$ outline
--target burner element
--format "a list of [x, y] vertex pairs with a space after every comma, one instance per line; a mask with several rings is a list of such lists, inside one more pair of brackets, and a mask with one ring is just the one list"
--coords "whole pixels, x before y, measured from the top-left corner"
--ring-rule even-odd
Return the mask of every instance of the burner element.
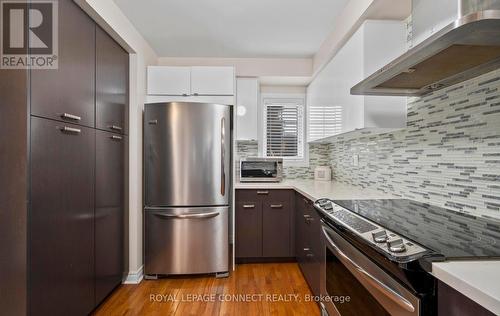
[[380, 231], [379, 231], [372, 233], [373, 240], [377, 243], [383, 243], [387, 241], [388, 239], [387, 232], [384, 230]]
[[406, 248], [403, 239], [395, 239], [387, 242], [387, 246], [390, 251], [393, 252], [397, 253], [401, 253], [406, 251]]

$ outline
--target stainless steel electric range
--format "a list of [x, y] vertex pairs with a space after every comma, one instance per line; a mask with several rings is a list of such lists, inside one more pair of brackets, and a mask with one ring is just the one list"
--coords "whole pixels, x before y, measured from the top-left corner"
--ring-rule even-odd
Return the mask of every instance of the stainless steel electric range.
[[436, 281], [430, 273], [433, 261], [477, 259], [484, 258], [500, 258], [500, 221], [491, 218], [477, 217], [413, 201], [400, 199], [382, 200], [348, 200], [334, 201], [326, 199], [319, 199], [314, 205], [322, 217], [322, 240], [324, 251], [323, 256], [321, 293], [323, 297], [321, 304], [324, 312], [331, 316], [338, 315], [346, 316], [353, 315], [436, 315]]

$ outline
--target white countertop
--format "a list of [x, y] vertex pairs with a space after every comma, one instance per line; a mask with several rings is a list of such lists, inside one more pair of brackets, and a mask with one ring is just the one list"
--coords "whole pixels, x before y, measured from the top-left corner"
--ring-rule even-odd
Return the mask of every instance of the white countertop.
[[[500, 315], [500, 261], [495, 261], [452, 261], [432, 263], [432, 273], [435, 277], [495, 314]], [[236, 189], [293, 189], [305, 196], [313, 201], [321, 198], [340, 199], [377, 199], [394, 198], [394, 196], [372, 189], [365, 189], [337, 182], [326, 182], [310, 180], [285, 180], [280, 183], [244, 183], [238, 182], [234, 185]]]
[[500, 316], [500, 261], [451, 261], [435, 263], [432, 264], [432, 273], [435, 277], [495, 314]]
[[394, 196], [386, 194], [376, 190], [370, 189], [365, 189], [337, 182], [325, 181], [303, 180], [284, 180], [283, 182], [277, 183], [245, 183], [237, 182], [235, 186], [236, 189], [293, 189], [313, 201], [321, 198], [340, 199], [375, 199], [394, 198]]

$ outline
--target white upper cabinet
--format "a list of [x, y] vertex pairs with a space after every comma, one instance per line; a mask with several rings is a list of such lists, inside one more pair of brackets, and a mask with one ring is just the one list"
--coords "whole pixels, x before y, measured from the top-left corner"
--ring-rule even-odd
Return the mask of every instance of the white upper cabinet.
[[230, 96], [234, 95], [234, 84], [235, 80], [234, 67], [182, 67], [160, 66], [148, 66], [148, 95], [181, 96]]
[[460, 1], [454, 0], [412, 0], [412, 37], [411, 42], [413, 47], [417, 45], [452, 22], [458, 17], [460, 8], [459, 7]]
[[236, 134], [237, 140], [257, 140], [258, 134], [258, 115], [259, 93], [259, 83], [257, 78], [238, 78], [236, 82], [237, 90], [236, 99], [237, 109], [236, 107], [237, 119], [237, 132]]
[[234, 90], [235, 76], [233, 67], [191, 67], [191, 95], [234, 95]]
[[406, 30], [403, 22], [395, 21], [378, 21], [370, 20], [365, 22], [309, 85], [307, 91], [308, 117], [308, 141], [314, 141], [358, 129], [371, 128], [383, 130], [401, 128], [406, 127], [406, 97], [369, 96], [357, 96], [351, 95], [349, 89], [403, 53], [406, 48]]
[[170, 95], [177, 96], [190, 95], [191, 87], [191, 71], [190, 67], [178, 67], [156, 66], [149, 66], [147, 71], [148, 93], [150, 95]]

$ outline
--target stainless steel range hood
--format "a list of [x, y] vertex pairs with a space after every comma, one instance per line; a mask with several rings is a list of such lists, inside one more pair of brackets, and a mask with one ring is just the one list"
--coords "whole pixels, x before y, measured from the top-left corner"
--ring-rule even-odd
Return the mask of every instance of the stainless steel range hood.
[[351, 89], [351, 95], [382, 95], [405, 96], [419, 96], [432, 91], [438, 90], [494, 70], [500, 68], [500, 0], [457, 0], [458, 18], [392, 62], [358, 84]]

